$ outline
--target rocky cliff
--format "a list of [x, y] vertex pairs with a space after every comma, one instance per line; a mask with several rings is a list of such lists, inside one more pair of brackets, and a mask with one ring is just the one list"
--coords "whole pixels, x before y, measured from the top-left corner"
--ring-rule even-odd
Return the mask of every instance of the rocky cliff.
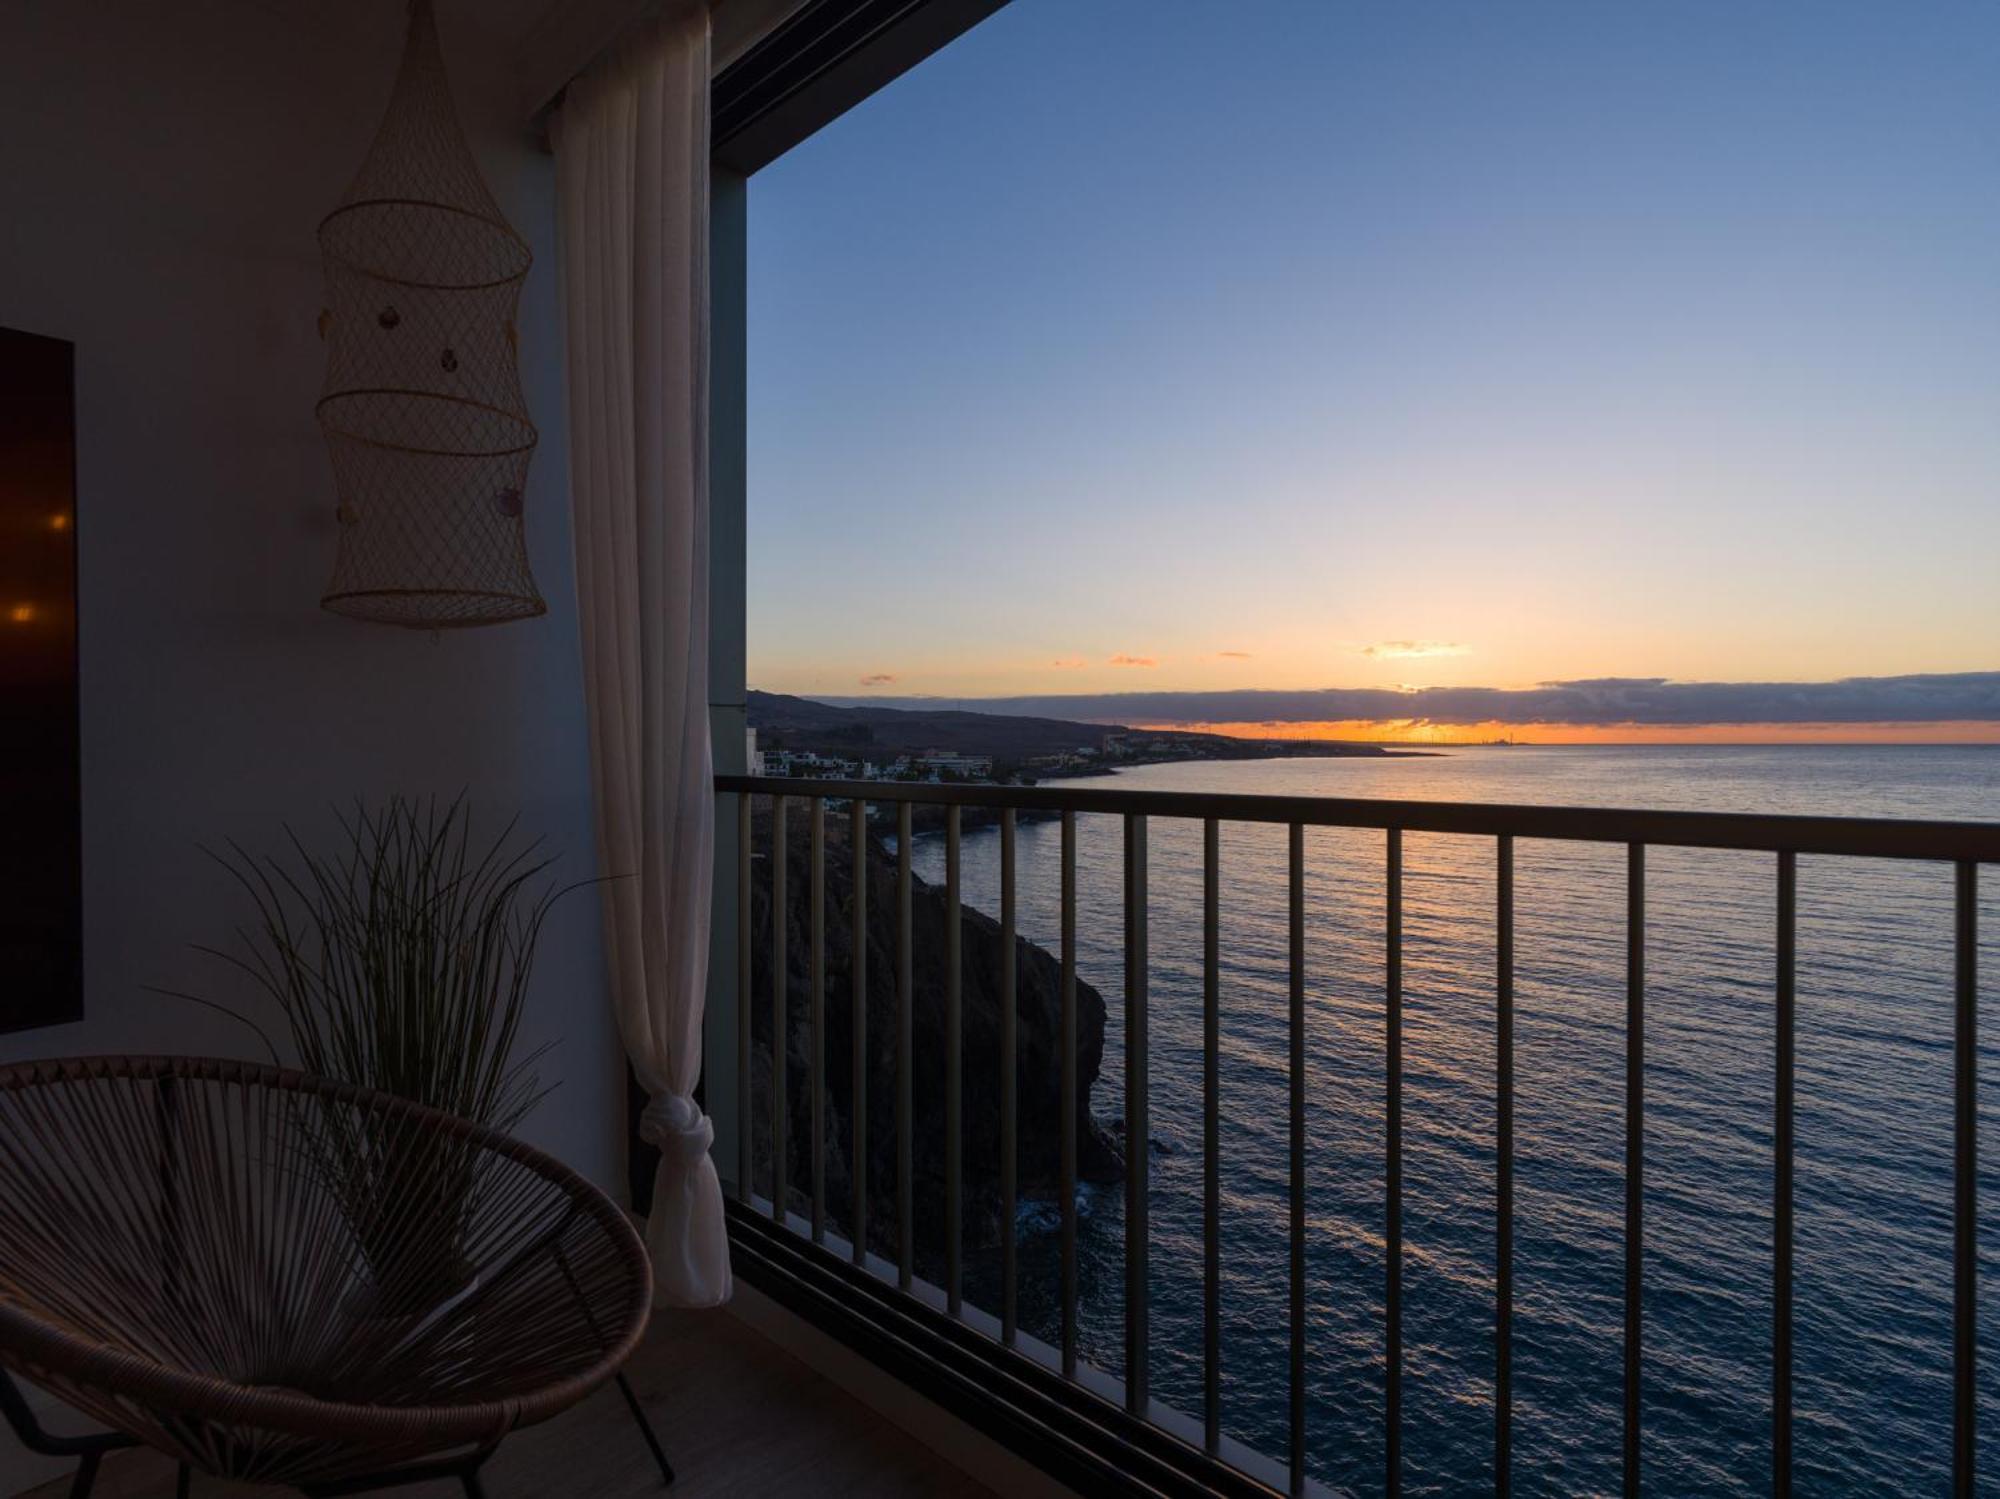
[[[994, 1242], [999, 1236], [1001, 935], [997, 921], [967, 907], [961, 912], [964, 1239], [968, 1246]], [[914, 1226], [920, 1273], [935, 1273], [944, 1241], [947, 904], [944, 891], [912, 877]], [[866, 856], [866, 1071], [868, 1224], [871, 1247], [893, 1258], [896, 1232], [897, 913], [894, 857], [871, 835]], [[852, 852], [844, 809], [829, 809], [825, 866], [825, 1183], [830, 1224], [846, 1233], [853, 1190]], [[1017, 937], [1017, 1162], [1022, 1199], [1055, 1197], [1060, 1172], [1060, 965], [1056, 955]], [[795, 806], [788, 820], [785, 1030], [788, 1188], [792, 1208], [807, 1213], [811, 1178], [810, 842], [805, 809]], [[771, 1154], [772, 916], [769, 823], [761, 808], [753, 842], [753, 1072], [755, 1181], [768, 1192]], [[1104, 1055], [1105, 1004], [1098, 990], [1077, 981], [1079, 1175], [1086, 1181], [1116, 1181], [1124, 1169], [1118, 1145], [1091, 1115], [1090, 1098]]]

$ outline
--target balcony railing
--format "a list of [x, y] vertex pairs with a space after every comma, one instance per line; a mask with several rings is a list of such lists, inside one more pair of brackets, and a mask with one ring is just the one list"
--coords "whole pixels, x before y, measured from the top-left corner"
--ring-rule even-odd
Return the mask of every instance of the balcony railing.
[[[753, 1193], [752, 1169], [739, 1167], [734, 1220], [739, 1250], [764, 1271], [815, 1284], [848, 1333], [867, 1338], [906, 1372], [933, 1376], [977, 1405], [983, 1389], [1003, 1431], [1073, 1477], [1096, 1460], [1158, 1491], [1297, 1492], [1307, 1483], [1307, 829], [1340, 828], [1381, 832], [1384, 1034], [1383, 1490], [1398, 1494], [1404, 1476], [1404, 839], [1407, 833], [1491, 839], [1494, 1213], [1491, 1481], [1509, 1493], [1513, 1469], [1515, 1311], [1515, 846], [1521, 839], [1601, 844], [1623, 848], [1622, 1486], [1637, 1494], [1642, 1412], [1649, 847], [1752, 851], [1770, 855], [1772, 1110], [1768, 1462], [1774, 1492], [1791, 1490], [1793, 1455], [1798, 860], [1801, 856], [1929, 861], [1952, 869], [1951, 1474], [1955, 1493], [1972, 1493], [1977, 1409], [1977, 1130], [1978, 865], [2000, 862], [2000, 824], [1013, 787], [717, 777], [725, 834], [737, 843], [737, 1138], [746, 1164], [752, 1137], [752, 1004], [770, 1006], [770, 1194]], [[1001, 994], [1016, 996], [1017, 828], [1023, 815], [1060, 818], [1060, 1338], [1045, 1346], [1021, 1329], [1017, 1208], [1017, 1036], [1014, 1003], [1001, 1004], [998, 1307], [980, 1308], [964, 1296], [960, 921], [945, 928], [945, 1220], [941, 1286], [918, 1275], [913, 1174], [912, 849], [916, 809], [941, 819], [946, 910], [960, 911], [963, 813], [997, 820]], [[1231, 823], [1286, 829], [1288, 1441], [1285, 1451], [1256, 1453], [1222, 1435], [1219, 831]], [[1183, 820], [1200, 826], [1201, 923], [1201, 1409], [1181, 1414], [1153, 1399], [1149, 1384], [1148, 829], [1152, 820]], [[1123, 1379], [1109, 1378], [1078, 1353], [1077, 818], [1088, 813], [1122, 818], [1123, 1071]], [[788, 849], [788, 818], [801, 809], [808, 821], [811, 1178], [809, 1214], [788, 1211], [787, 1008], [797, 1000], [786, 982], [753, 997], [753, 804], [769, 799], [769, 848]], [[867, 857], [872, 812], [894, 821], [897, 1001], [895, 1254], [879, 1259], [868, 1246]], [[827, 1093], [825, 911], [828, 813], [846, 819], [852, 859], [852, 1055], [849, 1067], [854, 1140], [851, 1202], [827, 1202], [823, 1163]], [[786, 912], [789, 856], [769, 861], [769, 910]], [[786, 920], [770, 920], [770, 974], [789, 973]]]

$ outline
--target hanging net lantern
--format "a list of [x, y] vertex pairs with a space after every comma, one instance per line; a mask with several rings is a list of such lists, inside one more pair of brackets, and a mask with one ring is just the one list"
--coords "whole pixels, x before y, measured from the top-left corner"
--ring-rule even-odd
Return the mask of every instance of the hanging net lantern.
[[338, 554], [322, 607], [353, 617], [423, 629], [481, 625], [537, 616], [547, 611], [529, 569], [523, 517], [526, 476], [538, 437], [519, 387], [515, 321], [520, 289], [533, 260], [528, 246], [503, 217], [477, 168], [453, 110], [430, 0], [412, 0], [404, 57], [387, 113], [354, 183], [318, 230], [328, 293], [319, 328], [328, 352], [326, 383], [317, 410], [337, 486]]

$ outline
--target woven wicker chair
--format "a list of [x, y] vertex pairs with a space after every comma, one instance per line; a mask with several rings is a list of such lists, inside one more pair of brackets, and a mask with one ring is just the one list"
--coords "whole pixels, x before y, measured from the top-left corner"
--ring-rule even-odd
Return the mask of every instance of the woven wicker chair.
[[[381, 1094], [256, 1064], [179, 1058], [98, 1058], [0, 1067], [0, 1364], [130, 1438], [166, 1453], [199, 1472], [332, 1495], [450, 1475], [477, 1497], [479, 1466], [509, 1431], [555, 1416], [615, 1376], [669, 1482], [672, 1474], [619, 1370], [645, 1331], [651, 1276], [641, 1241], [610, 1199], [553, 1159], [491, 1130]], [[107, 1437], [59, 1448], [82, 1458], [75, 1493], [87, 1493]]]

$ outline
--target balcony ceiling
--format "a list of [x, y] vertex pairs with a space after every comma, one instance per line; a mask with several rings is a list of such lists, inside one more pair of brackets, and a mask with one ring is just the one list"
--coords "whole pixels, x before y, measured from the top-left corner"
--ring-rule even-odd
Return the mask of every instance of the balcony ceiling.
[[[448, 61], [468, 44], [510, 61], [518, 78], [524, 114], [533, 117], [550, 105], [565, 83], [647, 10], [647, 0], [435, 0]], [[261, 7], [291, 25], [335, 43], [392, 59], [397, 54], [409, 0], [356, 0], [348, 5], [330, 6], [323, 0], [259, 0]], [[803, 4], [805, 0], [710, 0], [714, 16], [714, 65], [719, 71]]]
[[[637, 0], [524, 0], [437, 0], [440, 26], [447, 48], [472, 36], [483, 36], [489, 44], [517, 54], [550, 12], [601, 11], [618, 7], [635, 10]], [[408, 0], [354, 0], [348, 5], [328, 6], [321, 0], [262, 0], [262, 8], [300, 27], [338, 37], [358, 46], [395, 48], [407, 16]]]

